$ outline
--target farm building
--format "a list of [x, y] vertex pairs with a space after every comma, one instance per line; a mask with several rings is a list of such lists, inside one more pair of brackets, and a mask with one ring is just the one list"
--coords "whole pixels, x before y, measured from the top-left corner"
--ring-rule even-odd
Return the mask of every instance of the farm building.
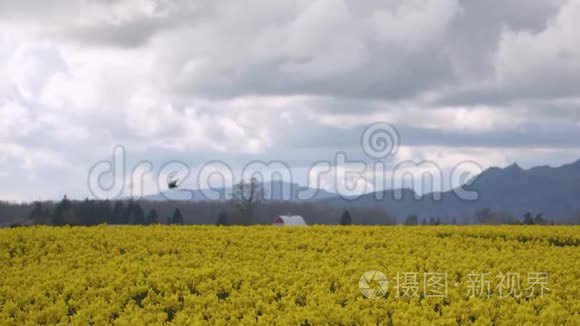
[[305, 226], [307, 225], [305, 221], [302, 216], [296, 215], [281, 215], [276, 217], [274, 221], [273, 225], [280, 226]]

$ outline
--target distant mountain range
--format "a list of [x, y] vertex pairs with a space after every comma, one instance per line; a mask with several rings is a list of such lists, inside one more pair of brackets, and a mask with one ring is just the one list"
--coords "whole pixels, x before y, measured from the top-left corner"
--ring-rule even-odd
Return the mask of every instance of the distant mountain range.
[[[495, 212], [501, 212], [519, 217], [526, 212], [541, 213], [557, 222], [580, 212], [580, 161], [558, 167], [541, 166], [525, 170], [516, 164], [503, 168], [492, 167], [486, 170], [461, 189], [477, 192], [480, 197], [476, 200], [463, 200], [458, 197], [456, 189], [436, 194], [430, 193], [418, 197], [412, 189], [385, 190], [380, 193], [368, 193], [353, 199], [343, 198], [331, 192], [304, 187], [297, 184], [275, 181], [264, 185], [268, 200], [289, 200], [293, 201], [306, 200], [334, 206], [349, 207], [378, 207], [385, 208], [401, 222], [407, 215], [414, 214], [420, 217], [443, 216], [453, 218], [471, 217], [479, 209], [488, 208]], [[230, 197], [232, 192], [230, 187], [209, 191], [194, 190], [189, 192], [170, 192], [142, 197], [146, 200], [164, 200], [168, 199], [181, 200], [217, 200]], [[439, 200], [434, 199], [439, 195]]]
[[[271, 181], [266, 182], [261, 185], [266, 200], [279, 201], [315, 201], [338, 197], [337, 194], [320, 189], [311, 188], [294, 183], [282, 181]], [[185, 185], [180, 187], [177, 191], [167, 191], [156, 194], [143, 196], [141, 199], [153, 201], [172, 200], [192, 200], [196, 201], [207, 200], [211, 200], [218, 201], [230, 199], [232, 198], [233, 191], [232, 187], [199, 190], [190, 188]]]
[[[324, 201], [333, 205], [380, 206], [386, 208], [401, 221], [410, 214], [415, 214], [421, 217], [441, 216], [453, 218], [468, 218], [474, 215], [477, 210], [488, 208], [495, 212], [510, 214], [516, 217], [520, 217], [527, 212], [536, 214], [540, 213], [559, 222], [580, 212], [580, 160], [557, 168], [545, 166], [525, 170], [516, 164], [503, 168], [492, 167], [486, 170], [461, 189], [478, 192], [479, 196], [478, 200], [464, 200], [459, 198], [457, 189], [439, 193], [439, 200], [435, 200], [436, 194], [432, 193], [426, 194], [417, 199], [413, 190], [388, 190], [383, 192], [381, 200], [376, 200], [377, 193], [366, 194], [355, 200], [347, 200], [340, 198], [332, 198]], [[395, 191], [400, 193], [396, 196]]]

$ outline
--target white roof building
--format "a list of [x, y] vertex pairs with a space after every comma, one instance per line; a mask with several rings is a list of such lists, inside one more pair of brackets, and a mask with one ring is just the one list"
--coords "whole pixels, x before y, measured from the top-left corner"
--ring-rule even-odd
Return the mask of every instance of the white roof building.
[[307, 225], [305, 221], [302, 216], [296, 215], [281, 215], [276, 217], [274, 221], [273, 225], [280, 226], [305, 226]]

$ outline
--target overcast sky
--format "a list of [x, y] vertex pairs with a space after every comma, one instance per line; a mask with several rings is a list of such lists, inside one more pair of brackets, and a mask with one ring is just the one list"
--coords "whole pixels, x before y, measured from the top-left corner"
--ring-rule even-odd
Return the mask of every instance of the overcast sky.
[[[183, 160], [193, 167], [218, 158], [236, 167], [255, 159], [282, 159], [299, 173], [318, 160], [332, 160], [337, 149], [355, 158], [365, 158], [359, 146], [361, 130], [372, 122], [385, 121], [399, 129], [400, 149], [390, 162], [432, 160], [446, 170], [469, 159], [483, 167], [504, 166], [517, 162], [524, 167], [562, 164], [580, 159], [580, 0], [372, 0], [360, 1], [330, 0], [229, 1], [97, 0], [0, 0], [0, 200], [30, 200], [88, 196], [87, 176], [92, 164], [111, 157], [114, 145], [123, 145], [130, 163], [145, 159], [159, 167], [168, 160]], [[294, 181], [305, 183], [303, 174]]]

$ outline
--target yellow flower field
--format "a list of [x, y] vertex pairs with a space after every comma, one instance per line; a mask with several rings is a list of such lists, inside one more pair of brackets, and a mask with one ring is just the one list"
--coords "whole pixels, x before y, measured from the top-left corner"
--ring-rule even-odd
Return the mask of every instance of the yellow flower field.
[[[68, 323], [80, 325], [202, 324], [357, 325], [453, 325], [460, 324], [491, 325], [580, 325], [580, 227], [560, 226], [510, 226], [492, 227], [472, 226], [366, 227], [314, 226], [301, 228], [186, 226], [100, 226], [96, 227], [32, 227], [0, 230], [0, 325], [26, 325]], [[382, 274], [385, 278], [372, 278]]]

